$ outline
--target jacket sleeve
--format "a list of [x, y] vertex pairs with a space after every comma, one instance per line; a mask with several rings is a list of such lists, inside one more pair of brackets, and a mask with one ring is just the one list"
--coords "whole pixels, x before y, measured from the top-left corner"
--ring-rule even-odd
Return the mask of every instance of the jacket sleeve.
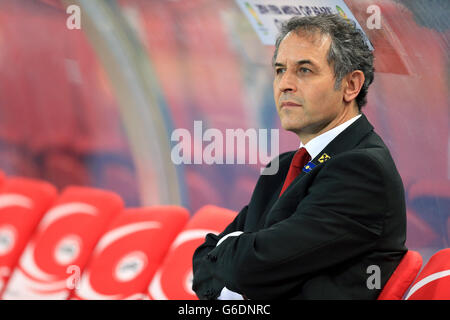
[[371, 250], [382, 233], [384, 217], [387, 209], [387, 200], [385, 186], [385, 179], [381, 165], [372, 157], [363, 152], [354, 152], [340, 155], [328, 161], [317, 175], [307, 194], [289, 217], [257, 232], [246, 232], [237, 237], [228, 238], [218, 246], [209, 251], [209, 259], [203, 260], [202, 271], [231, 290], [242, 294], [251, 299], [271, 299], [288, 297], [292, 293], [299, 290], [306, 279], [312, 274], [339, 264]]
[[218, 235], [210, 233], [206, 235], [204, 243], [195, 250], [193, 257], [193, 284], [192, 288], [200, 299], [216, 299], [225, 285], [223, 281], [215, 277], [208, 266], [210, 261], [214, 259], [209, 253], [215, 248], [220, 239], [230, 233], [243, 230], [245, 222], [248, 206], [245, 206], [223, 232]]

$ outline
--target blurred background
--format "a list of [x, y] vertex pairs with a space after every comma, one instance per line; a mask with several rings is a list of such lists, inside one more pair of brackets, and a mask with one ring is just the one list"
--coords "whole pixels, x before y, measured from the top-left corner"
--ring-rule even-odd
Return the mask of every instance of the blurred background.
[[[129, 207], [163, 204], [179, 204], [194, 212], [204, 205], [210, 204], [238, 211], [248, 202], [260, 172], [260, 165], [210, 165], [204, 164], [174, 165], [169, 154], [175, 143], [170, 139], [174, 129], [183, 128], [193, 132], [193, 121], [202, 121], [204, 130], [214, 127], [224, 133], [226, 129], [279, 129], [280, 125], [273, 100], [271, 59], [274, 47], [263, 45], [235, 0], [88, 0], [70, 1], [48, 0], [0, 0], [0, 169], [7, 174], [46, 180], [61, 188], [70, 185], [94, 186], [117, 192]], [[450, 49], [450, 0], [344, 0], [375, 47], [375, 79], [369, 91], [368, 102], [363, 111], [389, 147], [405, 185], [408, 214], [408, 248], [420, 251], [425, 260], [438, 249], [449, 247], [450, 217], [449, 55]], [[381, 8], [381, 29], [366, 29], [367, 7], [374, 4]], [[66, 8], [73, 3], [81, 7], [81, 29], [68, 29]], [[298, 148], [297, 136], [280, 129], [280, 153]], [[200, 139], [192, 144], [203, 144]]]

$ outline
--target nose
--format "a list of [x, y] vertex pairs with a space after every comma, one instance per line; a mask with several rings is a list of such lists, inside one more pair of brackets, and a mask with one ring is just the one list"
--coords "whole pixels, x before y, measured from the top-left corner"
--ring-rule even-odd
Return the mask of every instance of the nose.
[[278, 84], [278, 89], [282, 92], [296, 92], [297, 90], [297, 88], [295, 80], [295, 76], [288, 72], [283, 73]]

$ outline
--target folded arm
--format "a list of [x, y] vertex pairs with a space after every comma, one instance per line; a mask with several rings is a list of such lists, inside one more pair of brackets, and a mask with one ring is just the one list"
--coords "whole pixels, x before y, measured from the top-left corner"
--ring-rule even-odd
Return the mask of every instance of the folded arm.
[[219, 243], [220, 239], [224, 239], [228, 235], [243, 229], [248, 208], [249, 207], [245, 206], [223, 232], [218, 235], [210, 233], [206, 235], [204, 243], [195, 250], [193, 257], [193, 290], [196, 292], [200, 299], [215, 299], [225, 286], [225, 284], [212, 273], [209, 264], [213, 258], [209, 254]]

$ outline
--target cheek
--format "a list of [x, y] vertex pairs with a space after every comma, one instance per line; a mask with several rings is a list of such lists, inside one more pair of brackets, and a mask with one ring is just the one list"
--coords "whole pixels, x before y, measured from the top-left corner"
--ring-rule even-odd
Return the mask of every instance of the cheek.
[[339, 102], [339, 91], [335, 91], [333, 87], [317, 85], [318, 90], [311, 91], [309, 96], [310, 100], [310, 103], [314, 105], [317, 109], [324, 110], [332, 108], [336, 106]]

